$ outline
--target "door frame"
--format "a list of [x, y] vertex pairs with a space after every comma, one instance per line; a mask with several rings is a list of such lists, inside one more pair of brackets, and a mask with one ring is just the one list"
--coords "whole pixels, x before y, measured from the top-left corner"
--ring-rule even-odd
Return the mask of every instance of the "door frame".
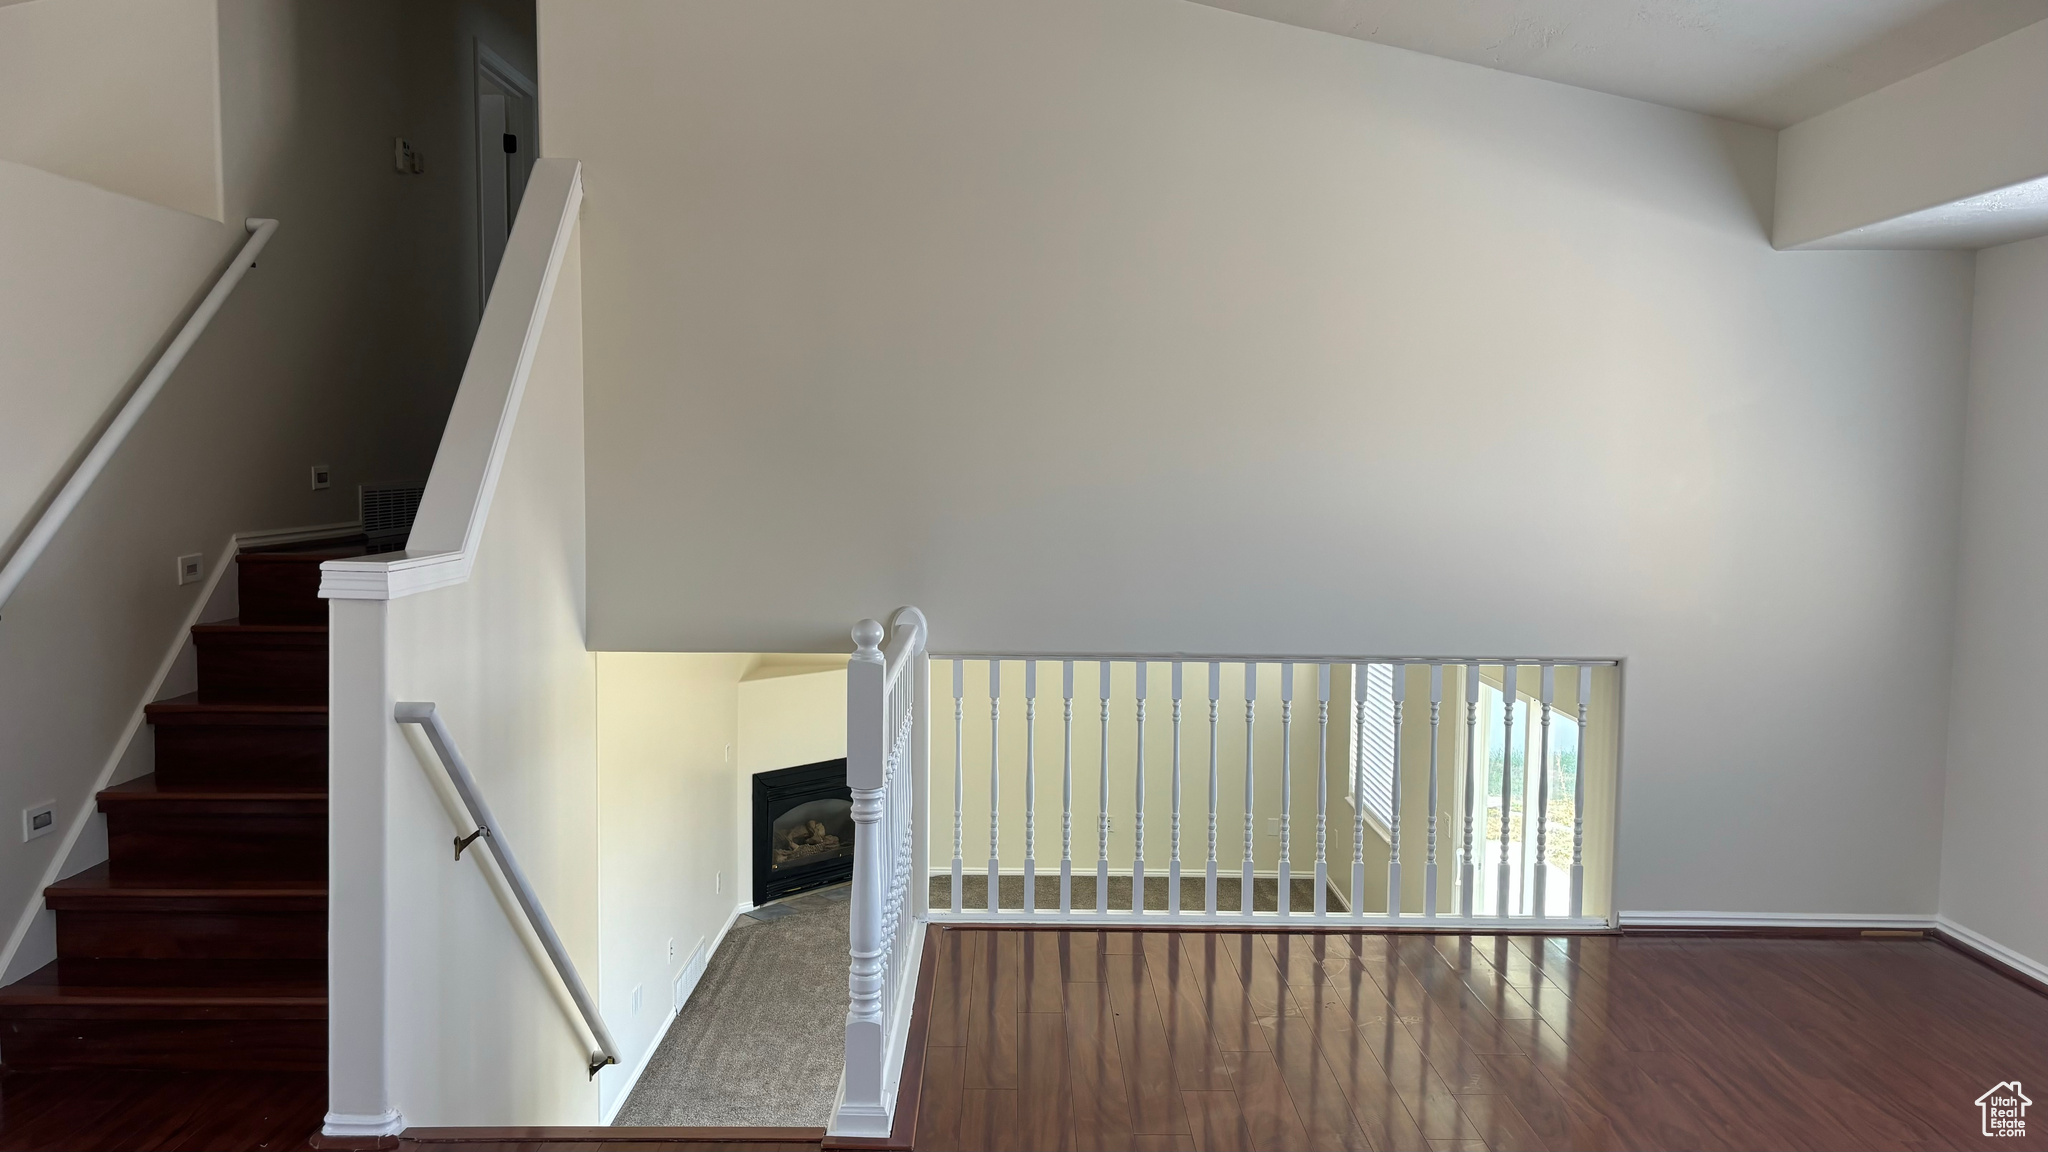
[[533, 144], [530, 155], [536, 159], [539, 154], [539, 121], [537, 85], [515, 66], [480, 40], [475, 38], [471, 102], [470, 128], [475, 151], [474, 194], [477, 217], [477, 261], [479, 318], [488, 297], [491, 285], [491, 270], [487, 265], [488, 239], [485, 233], [489, 214], [486, 210], [486, 188], [483, 176], [486, 145], [481, 132], [483, 88], [487, 82], [516, 93], [530, 102], [533, 112]]

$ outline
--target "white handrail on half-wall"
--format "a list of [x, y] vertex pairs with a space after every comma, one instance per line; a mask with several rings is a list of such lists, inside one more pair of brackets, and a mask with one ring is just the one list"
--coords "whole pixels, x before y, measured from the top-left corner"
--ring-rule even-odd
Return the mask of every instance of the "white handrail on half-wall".
[[920, 610], [905, 606], [892, 615], [887, 633], [875, 620], [861, 620], [852, 631], [857, 647], [847, 666], [847, 777], [856, 827], [853, 886], [849, 912], [850, 972], [844, 1067], [830, 1129], [835, 1136], [884, 1138], [891, 1133], [922, 945], [925, 914], [921, 800], [928, 768], [928, 719], [927, 624]]
[[75, 470], [0, 571], [0, 608], [7, 602], [165, 384], [255, 261], [279, 225], [275, 219], [251, 218], [244, 222], [250, 237]]
[[619, 1063], [618, 1050], [595, 1003], [504, 834], [481, 795], [454, 740], [431, 702], [398, 702], [393, 713], [396, 721], [420, 726], [440, 760], [476, 829], [467, 836], [455, 838], [456, 859], [472, 843], [481, 838], [512, 888], [518, 904], [579, 1011], [595, 1044], [589, 1058], [589, 1071], [592, 1076], [603, 1066]]
[[388, 1012], [393, 946], [389, 934], [391, 906], [385, 836], [391, 818], [386, 788], [394, 705], [388, 625], [393, 601], [469, 581], [575, 229], [582, 196], [581, 168], [574, 158], [536, 160], [454, 399], [405, 552], [325, 561], [320, 595], [330, 601], [329, 809], [330, 837], [329, 1109], [322, 1127], [326, 1137], [377, 1139], [395, 1135], [406, 1127], [391, 1074], [395, 1026]]

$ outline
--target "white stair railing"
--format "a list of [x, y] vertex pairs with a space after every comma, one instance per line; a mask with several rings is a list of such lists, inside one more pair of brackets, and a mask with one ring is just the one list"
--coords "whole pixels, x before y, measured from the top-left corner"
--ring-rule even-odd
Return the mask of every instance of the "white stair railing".
[[[1615, 788], [1620, 666], [1618, 660], [1478, 657], [1099, 656], [971, 653], [944, 656], [953, 696], [953, 852], [950, 862], [919, 856], [919, 887], [935, 907], [931, 919], [978, 922], [1209, 923], [1498, 928], [1599, 929], [1610, 924], [1603, 910], [1588, 911], [1587, 814], [1600, 815], [1599, 866], [1606, 868]], [[1061, 746], [1058, 892], [1037, 858], [1040, 722]], [[1083, 793], [1095, 792], [1096, 855], [1076, 861], [1072, 836], [1077, 776]], [[987, 868], [962, 869], [962, 827], [986, 807], [989, 823]], [[1206, 684], [1207, 725], [1182, 726], [1187, 691]], [[1206, 829], [1203, 863], [1183, 870], [1183, 828]], [[1059, 720], [1039, 720], [1039, 684], [1061, 686]], [[1077, 668], [1097, 696], [1098, 709], [1073, 708]], [[1145, 837], [1148, 816], [1171, 830], [1164, 859]], [[1146, 724], [1148, 705], [1170, 705], [1171, 728]], [[1205, 759], [1207, 788], [1183, 786]], [[1001, 894], [1005, 876], [1025, 882], [1021, 896]], [[999, 771], [1007, 758], [1021, 764], [1016, 784]], [[1241, 821], [1239, 846], [1217, 835]], [[1446, 691], [1465, 711], [1444, 716]], [[1227, 717], [1243, 702], [1241, 734]]]
[[[844, 1071], [830, 1131], [836, 1136], [879, 1137], [890, 1135], [927, 913], [924, 789], [929, 767], [927, 624], [919, 610], [907, 606], [893, 613], [887, 633], [875, 620], [861, 620], [852, 630], [857, 649], [848, 663], [847, 767], [855, 831], [855, 857], [849, 928], [851, 957]], [[961, 812], [956, 792], [956, 827]]]

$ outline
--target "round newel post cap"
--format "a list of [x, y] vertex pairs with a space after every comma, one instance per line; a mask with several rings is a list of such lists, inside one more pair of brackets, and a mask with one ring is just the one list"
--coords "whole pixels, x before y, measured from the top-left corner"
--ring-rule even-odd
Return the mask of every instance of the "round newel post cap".
[[859, 653], [864, 654], [877, 653], [884, 634], [883, 626], [875, 619], [863, 619], [852, 628], [852, 635]]

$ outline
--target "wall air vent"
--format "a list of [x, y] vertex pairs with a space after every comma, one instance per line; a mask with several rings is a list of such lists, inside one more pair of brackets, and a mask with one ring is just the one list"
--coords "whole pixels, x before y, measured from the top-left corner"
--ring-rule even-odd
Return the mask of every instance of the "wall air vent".
[[360, 516], [369, 551], [375, 553], [404, 550], [423, 494], [424, 484], [406, 484], [363, 485], [359, 487]]

